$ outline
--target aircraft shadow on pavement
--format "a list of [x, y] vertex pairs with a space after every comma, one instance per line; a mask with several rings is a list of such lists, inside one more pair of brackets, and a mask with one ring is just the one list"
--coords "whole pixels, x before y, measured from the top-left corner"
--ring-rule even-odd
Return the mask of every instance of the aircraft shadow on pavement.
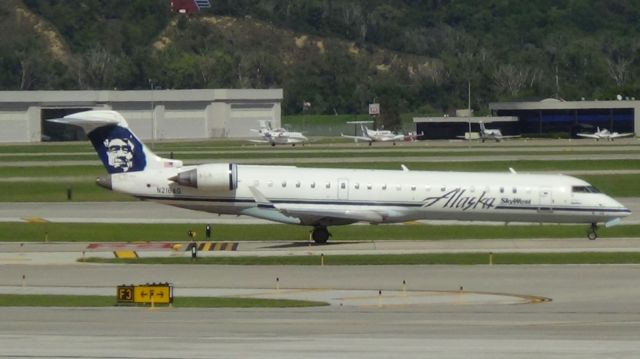
[[318, 247], [329, 246], [349, 244], [353, 244], [358, 242], [332, 242], [319, 244], [314, 242], [295, 242], [291, 243], [287, 243], [270, 246], [263, 247], [265, 248], [278, 249], [291, 248], [312, 247]]

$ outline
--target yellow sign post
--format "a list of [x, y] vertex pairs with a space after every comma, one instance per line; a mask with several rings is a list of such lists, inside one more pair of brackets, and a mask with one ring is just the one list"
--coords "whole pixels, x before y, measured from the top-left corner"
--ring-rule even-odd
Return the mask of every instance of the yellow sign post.
[[169, 304], [173, 303], [173, 286], [168, 283], [154, 283], [150, 284], [149, 283], [142, 285], [123, 285], [117, 287], [117, 298], [119, 304]]

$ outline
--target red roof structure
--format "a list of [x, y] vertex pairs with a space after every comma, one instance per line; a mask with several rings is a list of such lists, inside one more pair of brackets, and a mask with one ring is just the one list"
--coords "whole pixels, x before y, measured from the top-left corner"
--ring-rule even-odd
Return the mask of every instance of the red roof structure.
[[211, 3], [207, 0], [171, 0], [171, 11], [179, 13], [194, 13], [206, 8], [211, 8]]

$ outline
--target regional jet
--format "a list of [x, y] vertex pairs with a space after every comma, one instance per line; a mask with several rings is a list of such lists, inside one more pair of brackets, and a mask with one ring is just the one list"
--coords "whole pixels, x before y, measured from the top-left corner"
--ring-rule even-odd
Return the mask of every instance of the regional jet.
[[577, 136], [588, 138], [594, 138], [597, 142], [601, 139], [605, 139], [608, 141], [613, 141], [617, 138], [633, 136], [635, 133], [626, 133], [610, 132], [609, 130], [605, 129], [600, 130], [598, 126], [597, 129], [593, 134], [582, 133], [578, 133]]
[[490, 173], [411, 171], [403, 164], [399, 170], [389, 170], [300, 168], [288, 166], [243, 165], [231, 163], [215, 163], [184, 166], [183, 161], [158, 157], [133, 134], [126, 121], [118, 112], [97, 110], [77, 113], [50, 121], [78, 126], [84, 129], [108, 172], [107, 176], [96, 179], [97, 184], [108, 189], [137, 197], [179, 207], [219, 214], [245, 215], [282, 223], [312, 226], [311, 239], [318, 243], [325, 243], [330, 237], [329, 226], [366, 222], [372, 224], [395, 223], [418, 220], [444, 220], [565, 223], [583, 223], [591, 225], [587, 237], [595, 240], [597, 224], [613, 225], [630, 214], [630, 210], [583, 180], [565, 175], [505, 173]]
[[342, 137], [348, 138], [352, 138], [357, 141], [359, 140], [368, 141], [370, 146], [374, 142], [382, 142], [393, 141], [394, 146], [397, 141], [405, 141], [405, 136], [401, 134], [398, 134], [388, 130], [374, 130], [368, 129], [368, 127], [361, 124], [362, 136], [353, 136], [341, 134]]
[[299, 132], [294, 132], [288, 131], [283, 128], [272, 129], [270, 121], [265, 124], [264, 121], [260, 129], [251, 129], [251, 131], [259, 134], [263, 138], [259, 139], [250, 139], [251, 142], [262, 143], [268, 143], [274, 146], [278, 144], [290, 144], [294, 146], [298, 143], [304, 143], [309, 139]]

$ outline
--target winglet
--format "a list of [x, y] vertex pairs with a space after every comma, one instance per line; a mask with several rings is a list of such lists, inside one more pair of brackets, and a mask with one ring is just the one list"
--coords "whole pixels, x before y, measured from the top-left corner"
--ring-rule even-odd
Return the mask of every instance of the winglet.
[[511, 174], [517, 174], [517, 172], [511, 167], [509, 167], [509, 170]]
[[403, 164], [401, 164], [402, 171], [405, 172], [409, 172], [410, 170]]

